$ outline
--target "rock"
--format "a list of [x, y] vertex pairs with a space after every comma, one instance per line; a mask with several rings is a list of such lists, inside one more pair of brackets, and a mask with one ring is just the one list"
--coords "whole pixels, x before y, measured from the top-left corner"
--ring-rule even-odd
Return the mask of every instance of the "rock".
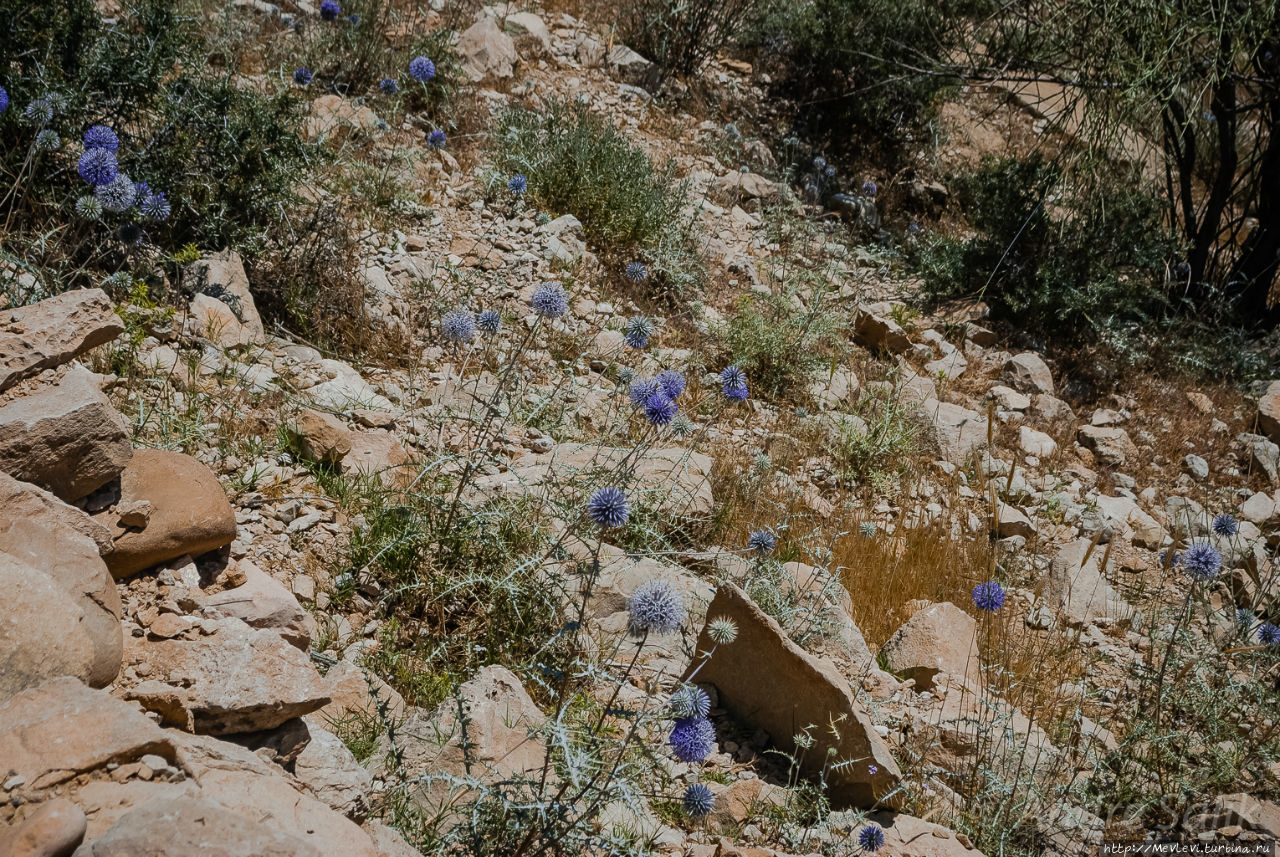
[[61, 677], [23, 691], [0, 703], [0, 757], [3, 761], [3, 770], [24, 778], [26, 787], [33, 790], [45, 789], [113, 763], [133, 762], [148, 754], [155, 754], [171, 761], [176, 757], [174, 747], [161, 729], [133, 706], [118, 700], [102, 691], [90, 689], [74, 678]]
[[316, 797], [336, 811], [359, 823], [368, 813], [368, 794], [372, 789], [372, 778], [342, 741], [334, 734], [317, 726], [309, 724], [310, 740], [294, 762], [293, 771], [298, 780], [308, 787]]
[[786, 807], [788, 796], [787, 790], [755, 778], [746, 780], [736, 780], [729, 785], [709, 784], [715, 799], [712, 810], [705, 821], [711, 829], [732, 832], [755, 816], [766, 813], [769, 808]]
[[889, 670], [905, 679], [914, 679], [919, 690], [932, 690], [935, 678], [941, 672], [975, 683], [980, 676], [976, 621], [953, 604], [945, 602], [929, 605], [919, 610], [891, 636], [880, 651]]
[[348, 660], [342, 660], [330, 668], [324, 679], [326, 687], [325, 693], [332, 701], [319, 710], [316, 715], [325, 723], [335, 724], [351, 718], [379, 717], [378, 710], [381, 706], [385, 710], [387, 719], [397, 722], [404, 719], [407, 708], [404, 700], [399, 693], [376, 676]]
[[919, 413], [933, 425], [935, 440], [944, 458], [953, 464], [964, 465], [971, 456], [987, 445], [988, 421], [982, 414], [955, 404], [931, 399], [923, 402], [918, 406]]
[[323, 409], [333, 412], [341, 412], [349, 409], [362, 408], [379, 411], [392, 411], [395, 407], [389, 400], [380, 394], [350, 365], [340, 361], [325, 359], [319, 361], [319, 369], [328, 375], [329, 379], [306, 389], [304, 394]]
[[105, 555], [114, 549], [109, 531], [78, 508], [66, 504], [50, 493], [39, 487], [13, 478], [0, 470], [0, 509], [4, 509], [9, 519], [9, 527], [5, 528], [5, 522], [0, 521], [0, 550], [11, 551], [18, 541], [6, 542], [2, 533], [14, 531], [14, 524], [24, 519], [38, 519], [48, 527], [69, 529], [94, 542], [99, 555]]
[[617, 44], [608, 53], [607, 64], [621, 80], [639, 87], [649, 88], [657, 84], [658, 69], [652, 62], [625, 45]]
[[1034, 415], [1048, 422], [1075, 421], [1076, 417], [1075, 413], [1067, 403], [1057, 397], [1046, 394], [1039, 394], [1032, 397], [1032, 411]]
[[1033, 352], [1024, 352], [1008, 358], [1002, 369], [1001, 380], [1023, 393], [1052, 395], [1055, 391], [1051, 372], [1043, 359]]
[[294, 646], [304, 651], [308, 650], [311, 638], [306, 614], [292, 593], [276, 580], [247, 559], [241, 559], [238, 565], [245, 578], [245, 583], [233, 589], [226, 590], [211, 597], [207, 604], [223, 615], [240, 619], [252, 628], [273, 630]]
[[401, 833], [378, 820], [367, 820], [363, 828], [368, 835], [379, 857], [423, 857], [423, 855], [407, 843]]
[[541, 18], [534, 13], [525, 11], [508, 14], [503, 22], [505, 31], [513, 37], [516, 49], [523, 56], [550, 56], [552, 52], [552, 43], [549, 30]]
[[138, 450], [121, 475], [120, 504], [127, 505], [147, 500], [154, 511], [145, 528], [139, 530], [123, 526], [117, 513], [109, 510], [96, 516], [100, 522], [108, 525], [113, 535], [115, 548], [107, 558], [107, 564], [116, 579], [122, 579], [162, 562], [185, 555], [196, 556], [230, 544], [237, 537], [235, 515], [215, 474], [192, 456], [163, 450]]
[[1031, 539], [1036, 535], [1037, 529], [1031, 520], [1020, 508], [1001, 502], [997, 506], [996, 532], [999, 538], [1007, 538], [1019, 536], [1025, 539]]
[[1200, 456], [1193, 454], [1189, 454], [1185, 456], [1183, 461], [1186, 472], [1194, 479], [1201, 481], [1209, 477], [1209, 466], [1207, 461]]
[[1113, 532], [1122, 535], [1128, 534], [1136, 545], [1154, 550], [1162, 547], [1167, 537], [1167, 533], [1157, 521], [1139, 507], [1135, 501], [1126, 497], [1114, 497], [1106, 495], [1098, 495], [1095, 501], [1107, 525], [1111, 526]]
[[1175, 495], [1168, 498], [1165, 505], [1165, 510], [1172, 532], [1180, 538], [1192, 536], [1207, 536], [1210, 532], [1211, 518], [1200, 504], [1192, 499]]
[[967, 687], [951, 684], [943, 696], [941, 705], [916, 714], [913, 727], [929, 740], [924, 757], [930, 766], [946, 771], [953, 777], [967, 777], [983, 771], [1011, 777], [1019, 772], [1051, 770], [1056, 761], [1057, 753], [1046, 733], [1019, 710], [1011, 707], [997, 696]]
[[124, 325], [105, 292], [100, 289], [71, 290], [31, 305], [0, 311], [0, 392], [47, 369], [57, 367], [100, 345], [107, 343], [124, 331]]
[[233, 250], [225, 249], [220, 252], [207, 255], [189, 265], [185, 273], [186, 282], [192, 285], [192, 290], [217, 299], [230, 309], [246, 332], [257, 342], [265, 341], [264, 327], [251, 292], [248, 278], [240, 254]]
[[1139, 454], [1138, 450], [1124, 429], [1116, 427], [1100, 427], [1091, 425], [1081, 427], [1077, 434], [1077, 441], [1087, 449], [1091, 450], [1099, 462], [1110, 467], [1123, 467], [1129, 460], [1136, 460]]
[[405, 481], [412, 476], [405, 469], [410, 460], [408, 453], [392, 433], [381, 428], [370, 431], [350, 433], [351, 451], [343, 459], [341, 471], [345, 474], [368, 476], [378, 475], [386, 486], [390, 486], [399, 481]]
[[370, 135], [377, 129], [379, 118], [371, 108], [363, 104], [351, 101], [333, 93], [329, 93], [314, 100], [311, 105], [311, 113], [306, 119], [302, 128], [302, 137], [311, 142], [323, 138], [340, 138], [349, 134]]
[[308, 460], [326, 464], [338, 464], [351, 450], [351, 431], [344, 422], [333, 415], [309, 409], [304, 409], [299, 412], [296, 424], [288, 429], [290, 435], [302, 456]]
[[782, 190], [779, 185], [756, 173], [733, 171], [716, 179], [708, 190], [709, 197], [718, 204], [727, 207], [749, 200], [776, 200], [781, 198]]
[[1262, 801], [1244, 792], [1219, 796], [1206, 812], [1196, 819], [1196, 828], [1210, 830], [1234, 824], [1245, 830], [1273, 839], [1280, 838], [1280, 805], [1269, 801]]
[[1240, 509], [1241, 517], [1250, 522], [1260, 525], [1271, 522], [1276, 516], [1276, 503], [1269, 495], [1257, 491], [1241, 504]]
[[[764, 729], [782, 751], [795, 753], [801, 759], [804, 772], [812, 775], [830, 759], [858, 761], [827, 772], [828, 794], [836, 806], [870, 806], [880, 798], [895, 805], [900, 796], [892, 795], [902, 775], [889, 749], [843, 677], [830, 662], [813, 657], [789, 639], [774, 619], [763, 612], [735, 584], [722, 584], [708, 610], [708, 622], [725, 617], [737, 623], [738, 635], [733, 643], [716, 648], [704, 627], [695, 651], [715, 651], [708, 660], [696, 659], [684, 676], [688, 681], [697, 669], [696, 681], [716, 686], [720, 704], [748, 728]], [[803, 753], [794, 743], [793, 735], [811, 723], [814, 746]], [[838, 739], [825, 727], [838, 722]]]
[[1051, 457], [1057, 450], [1058, 446], [1052, 437], [1047, 434], [1024, 425], [1019, 427], [1019, 445], [1026, 454], [1036, 456], [1042, 459]]
[[1264, 437], [1247, 433], [1243, 433], [1237, 436], [1237, 440], [1244, 445], [1248, 466], [1265, 474], [1272, 485], [1280, 484], [1280, 446]]
[[860, 305], [855, 308], [853, 337], [855, 342], [863, 347], [873, 351], [885, 350], [895, 354], [902, 354], [911, 348], [911, 342], [899, 324], [885, 313], [879, 313], [879, 305], [865, 306]]
[[[465, 795], [468, 789], [443, 778], [470, 776], [489, 783], [525, 776], [539, 776], [546, 761], [546, 741], [535, 733], [545, 719], [514, 674], [500, 666], [487, 666], [456, 690], [456, 696], [446, 700], [433, 712], [415, 711], [397, 730], [397, 744], [402, 753], [403, 777], [427, 777], [414, 795], [414, 801], [426, 812], [442, 812]], [[374, 757], [384, 760], [390, 747], [383, 736]]]
[[1001, 385], [997, 385], [988, 390], [987, 397], [996, 403], [999, 408], [1012, 411], [1024, 411], [1031, 407], [1031, 398], [1009, 387]]
[[1280, 442], [1280, 380], [1270, 382], [1263, 396], [1259, 398], [1258, 413], [1258, 424], [1261, 431], [1273, 441]]
[[[1109, 584], [1099, 568], [1099, 563], [1106, 549], [1099, 545], [1090, 552], [1090, 539], [1077, 539], [1061, 548], [1050, 564], [1046, 595], [1050, 608], [1056, 611], [1060, 619], [1074, 627], [1082, 626], [1103, 618], [1122, 620], [1132, 614], [1132, 608]], [[1084, 562], [1086, 554], [1090, 554], [1088, 562]]]
[[87, 826], [85, 814], [79, 807], [65, 798], [55, 797], [43, 803], [27, 814], [22, 821], [7, 829], [0, 829], [0, 853], [6, 857], [69, 857], [84, 839]]
[[250, 346], [261, 339], [260, 335], [256, 336], [251, 329], [242, 323], [231, 308], [223, 301], [206, 294], [195, 294], [188, 306], [190, 330], [195, 336], [202, 337], [224, 348], [235, 349]]
[[884, 830], [885, 845], [877, 854], [889, 857], [982, 857], [982, 852], [972, 848], [966, 839], [962, 840], [959, 835], [946, 828], [916, 817], [881, 810], [868, 818]]
[[128, 426], [99, 389], [98, 376], [76, 363], [56, 371], [18, 385], [0, 397], [0, 469], [17, 479], [35, 484], [70, 502], [81, 498], [118, 476], [133, 454]]
[[252, 629], [238, 619], [223, 619], [212, 622], [214, 633], [196, 638], [154, 641], [132, 638], [126, 642], [126, 664], [148, 664], [152, 678], [121, 689], [125, 698], [135, 700], [159, 715], [164, 723], [187, 731], [217, 735], [273, 729], [290, 719], [313, 712], [330, 702], [324, 682], [312, 667], [308, 657], [272, 631]]
[[483, 17], [459, 35], [457, 50], [463, 70], [474, 83], [489, 79], [505, 79], [513, 76], [515, 66], [519, 59], [513, 39], [505, 34], [493, 18]]

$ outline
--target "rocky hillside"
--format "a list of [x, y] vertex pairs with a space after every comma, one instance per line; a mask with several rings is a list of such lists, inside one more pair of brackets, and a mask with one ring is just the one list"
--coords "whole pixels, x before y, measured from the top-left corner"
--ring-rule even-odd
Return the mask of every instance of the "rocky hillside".
[[[947, 205], [947, 186], [924, 178], [848, 175], [768, 134], [768, 81], [747, 62], [715, 57], [691, 94], [597, 24], [552, 9], [485, 7], [459, 24], [449, 47], [453, 118], [324, 85], [321, 65], [281, 71], [245, 60], [235, 86], [262, 93], [283, 86], [300, 107], [315, 174], [299, 179], [299, 204], [333, 204], [351, 224], [350, 242], [280, 273], [249, 241], [162, 247], [139, 238], [52, 282], [7, 252], [0, 335], [0, 856], [648, 854], [697, 856], [1092, 854], [1104, 837], [1280, 838], [1280, 599], [1280, 379], [1254, 390], [1135, 370], [1104, 392], [1057, 368], [975, 302], [928, 308], [886, 229], [920, 241], [920, 218]], [[287, 53], [314, 49], [316, 26], [355, 26], [337, 6], [235, 1], [221, 15]], [[960, 95], [941, 113], [954, 136], [937, 157], [966, 159], [1037, 132], [1023, 105], [1000, 101], [1001, 120], [981, 126], [989, 93]], [[382, 97], [443, 84], [417, 57], [376, 73]], [[65, 146], [67, 181], [86, 182], [85, 157], [105, 147]], [[159, 213], [151, 191], [128, 191], [140, 218]], [[179, 219], [172, 193], [157, 224]]]

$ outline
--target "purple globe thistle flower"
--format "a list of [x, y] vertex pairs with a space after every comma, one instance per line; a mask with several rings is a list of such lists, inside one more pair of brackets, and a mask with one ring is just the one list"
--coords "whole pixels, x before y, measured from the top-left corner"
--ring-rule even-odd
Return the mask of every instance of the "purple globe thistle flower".
[[1218, 536], [1227, 537], [1235, 536], [1240, 528], [1238, 522], [1231, 514], [1223, 513], [1214, 518], [1212, 525], [1213, 530]]
[[638, 283], [643, 282], [648, 279], [648, 267], [642, 262], [638, 261], [634, 261], [627, 264], [624, 272], [627, 279], [633, 282]]
[[832, 178], [835, 176], [836, 172], [835, 168], [831, 166], [827, 166], [823, 171], [823, 175], [827, 178]]
[[133, 183], [125, 174], [119, 173], [112, 181], [96, 186], [95, 194], [105, 210], [116, 212], [123, 212], [132, 207], [136, 201], [136, 190]]
[[859, 832], [858, 839], [859, 846], [864, 850], [870, 852], [875, 852], [879, 850], [884, 846], [885, 838], [883, 830], [877, 825], [873, 824], [869, 824]]
[[813, 159], [813, 167], [818, 170], [824, 169], [827, 165], [827, 161], [823, 157], [819, 156]]
[[1258, 639], [1264, 644], [1270, 646], [1280, 643], [1280, 626], [1269, 622], [1263, 622], [1259, 627], [1257, 631]]
[[1221, 571], [1222, 559], [1220, 552], [1207, 542], [1195, 542], [1186, 549], [1179, 557], [1179, 561], [1188, 574], [1197, 581], [1203, 582], [1213, 579]]
[[328, 21], [334, 21], [339, 15], [341, 11], [339, 3], [334, 0], [323, 0], [320, 5], [320, 14], [323, 20]]
[[419, 56], [410, 61], [409, 68], [409, 73], [414, 79], [424, 83], [428, 81], [435, 76], [436, 71], [434, 63], [428, 58], [424, 56]]
[[489, 334], [495, 334], [501, 329], [501, 317], [499, 312], [495, 310], [484, 310], [477, 315], [476, 322], [477, 327], [482, 331]]
[[147, 195], [140, 204], [141, 213], [149, 219], [161, 222], [167, 220], [171, 212], [171, 208], [164, 192], [156, 192]]
[[9, 97], [7, 91], [3, 86], [0, 86], [0, 113], [3, 113], [9, 107]]
[[609, 528], [616, 528], [625, 525], [629, 518], [630, 511], [628, 499], [623, 491], [613, 486], [607, 486], [596, 491], [588, 502], [588, 513], [591, 519], [599, 526]]
[[57, 133], [51, 129], [43, 129], [38, 133], [34, 144], [36, 149], [47, 151], [52, 151], [61, 147], [62, 143], [61, 139]]
[[677, 371], [673, 370], [664, 370], [658, 374], [657, 379], [660, 388], [670, 399], [675, 400], [687, 389], [687, 383], [683, 375]]
[[750, 533], [748, 540], [748, 547], [753, 550], [761, 554], [766, 554], [772, 552], [776, 545], [776, 538], [770, 531], [761, 529]]
[[659, 388], [656, 379], [648, 378], [637, 378], [630, 383], [629, 390], [629, 396], [632, 403], [638, 407], [643, 407], [649, 398], [659, 393]]
[[686, 788], [682, 801], [684, 809], [690, 816], [699, 817], [709, 815], [714, 806], [714, 797], [709, 787], [702, 783], [695, 783]]
[[979, 609], [990, 612], [998, 611], [1003, 605], [1006, 599], [1006, 594], [1000, 584], [994, 581], [986, 581], [975, 586], [971, 594], [973, 602]]
[[354, 27], [358, 27], [361, 22], [361, 17], [357, 14], [352, 14], [348, 15], [347, 20], [350, 25]]
[[471, 313], [461, 310], [456, 310], [446, 313], [441, 320], [441, 329], [443, 337], [449, 342], [455, 344], [463, 344], [471, 342], [476, 332], [476, 321]]
[[719, 376], [722, 386], [724, 396], [732, 401], [743, 401], [749, 397], [746, 375], [741, 369], [735, 366], [729, 366], [721, 372]]
[[862, 188], [863, 194], [869, 197], [873, 197], [877, 194], [878, 188], [875, 182], [871, 180], [868, 180], [863, 183]]
[[543, 318], [553, 319], [564, 316], [568, 310], [568, 298], [562, 286], [555, 282], [548, 281], [541, 284], [533, 292], [530, 303], [535, 312]]
[[523, 195], [527, 189], [527, 177], [522, 174], [516, 174], [510, 178], [507, 184], [509, 192], [517, 196]]
[[710, 709], [710, 697], [700, 688], [693, 685], [686, 685], [672, 694], [670, 701], [670, 707], [676, 718], [706, 717]]
[[379, 84], [379, 89], [383, 94], [390, 95], [395, 95], [399, 89], [398, 83], [395, 79], [387, 77], [381, 80]]
[[676, 417], [678, 409], [675, 403], [663, 393], [659, 392], [649, 397], [645, 403], [645, 417], [653, 426], [666, 426]]
[[299, 67], [294, 71], [293, 76], [294, 82], [301, 86], [307, 86], [313, 81], [313, 73], [307, 67]]
[[444, 131], [439, 129], [435, 129], [428, 134], [427, 141], [428, 146], [435, 149], [441, 149], [445, 148], [447, 141], [447, 137]]
[[26, 119], [34, 124], [43, 126], [52, 120], [54, 113], [52, 102], [45, 98], [41, 98], [32, 101], [24, 110], [24, 115]]
[[688, 763], [699, 763], [705, 761], [715, 749], [715, 734], [713, 725], [710, 720], [704, 717], [692, 717], [676, 720], [669, 739], [676, 758], [680, 761]]
[[909, 224], [908, 229], [909, 232], [914, 235], [919, 234], [921, 230], [919, 223], [914, 221]]
[[117, 134], [107, 126], [99, 124], [88, 128], [83, 137], [86, 150], [100, 148], [115, 153], [119, 147], [119, 140]]
[[135, 196], [136, 200], [140, 203], [150, 194], [150, 186], [146, 181], [134, 182]]
[[647, 345], [649, 337], [654, 333], [654, 323], [645, 316], [634, 316], [628, 320], [625, 330], [624, 338], [629, 346], [638, 350], [644, 349]]
[[647, 633], [669, 633], [678, 631], [685, 621], [686, 613], [682, 597], [668, 581], [655, 577], [643, 583], [636, 589], [628, 600], [629, 621], [628, 632], [634, 636], [642, 636]]
[[117, 235], [123, 243], [130, 245], [140, 244], [144, 237], [144, 233], [141, 227], [134, 223], [127, 223], [120, 226], [117, 231]]

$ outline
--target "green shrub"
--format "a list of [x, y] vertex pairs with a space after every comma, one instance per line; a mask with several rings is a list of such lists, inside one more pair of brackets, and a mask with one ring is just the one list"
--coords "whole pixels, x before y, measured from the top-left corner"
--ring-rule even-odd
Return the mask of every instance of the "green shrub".
[[825, 363], [822, 349], [835, 329], [835, 319], [819, 300], [812, 302], [809, 311], [798, 310], [789, 294], [761, 295], [753, 293], [740, 299], [736, 312], [718, 331], [731, 362], [744, 370], [750, 380], [753, 393], [774, 399], [794, 391], [810, 380], [811, 373]]
[[669, 74], [694, 75], [727, 44], [744, 21], [753, 15], [760, 0], [636, 0], [620, 5], [619, 32], [626, 44], [654, 62], [660, 71], [659, 82]]

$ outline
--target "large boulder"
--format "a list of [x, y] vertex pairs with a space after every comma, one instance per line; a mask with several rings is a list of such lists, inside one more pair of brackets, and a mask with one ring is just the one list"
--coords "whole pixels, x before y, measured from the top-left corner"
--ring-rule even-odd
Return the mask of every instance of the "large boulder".
[[69, 291], [31, 305], [0, 312], [0, 392], [21, 381], [67, 362], [92, 348], [110, 341], [125, 329], [106, 293], [99, 289]]
[[133, 453], [128, 425], [100, 390], [98, 376], [76, 363], [21, 383], [0, 394], [0, 468], [15, 478], [38, 485], [68, 502], [78, 500], [115, 478], [129, 461]]
[[933, 690], [935, 677], [941, 672], [974, 682], [979, 678], [979, 657], [976, 621], [949, 601], [929, 605], [919, 610], [891, 636], [880, 651], [890, 672], [915, 681], [917, 689]]
[[490, 79], [503, 79], [513, 77], [515, 65], [520, 60], [513, 41], [492, 17], [483, 17], [459, 35], [457, 50], [463, 70], [474, 83]]
[[1101, 619], [1120, 620], [1129, 617], [1133, 609], [1108, 583], [1098, 565], [1106, 552], [1102, 546], [1093, 544], [1090, 539], [1077, 539], [1061, 548], [1051, 562], [1046, 591], [1050, 609], [1054, 610], [1063, 621], [1075, 628]]
[[6, 857], [69, 857], [83, 840], [87, 828], [85, 812], [66, 798], [53, 798], [41, 804], [20, 822], [6, 829], [0, 829], [0, 853]]
[[251, 293], [249, 282], [240, 254], [233, 250], [225, 249], [220, 252], [207, 255], [189, 265], [186, 272], [186, 281], [195, 291], [219, 300], [230, 309], [243, 329], [256, 341], [261, 341], [265, 337], [264, 326]]
[[933, 426], [934, 438], [944, 458], [953, 464], [962, 465], [968, 461], [969, 457], [987, 445], [988, 435], [988, 419], [978, 412], [953, 403], [939, 401], [935, 399], [927, 399], [918, 406], [918, 413]]
[[1137, 460], [1138, 450], [1124, 429], [1118, 427], [1082, 426], [1077, 433], [1077, 441], [1084, 447], [1092, 451], [1099, 463], [1112, 467], [1124, 467], [1128, 461]]
[[1054, 395], [1054, 384], [1051, 372], [1045, 361], [1033, 352], [1025, 352], [1009, 357], [1002, 368], [1001, 380], [1018, 391], [1028, 394]]
[[[195, 556], [230, 544], [237, 537], [235, 515], [215, 474], [195, 458], [181, 453], [162, 450], [138, 450], [120, 477], [120, 501], [95, 517], [113, 532], [114, 549], [107, 559], [108, 567], [117, 579], [125, 578], [159, 563], [185, 555]], [[138, 519], [121, 512], [135, 509], [145, 503], [150, 505], [150, 516], [138, 524]]]
[[[806, 774], [816, 774], [833, 761], [838, 765], [825, 772], [832, 802], [840, 806], [897, 805], [900, 796], [894, 794], [902, 775], [888, 747], [842, 675], [830, 662], [813, 656], [789, 639], [777, 621], [766, 614], [736, 585], [723, 584], [707, 611], [708, 623], [722, 618], [735, 622], [739, 633], [731, 644], [717, 646], [705, 627], [696, 645], [696, 652], [714, 652], [709, 659], [695, 658], [684, 679], [715, 685], [721, 706], [748, 728], [765, 730], [780, 750], [797, 755]], [[813, 746], [805, 751], [795, 744], [794, 736], [812, 723]], [[826, 727], [836, 723], [836, 736]]]

